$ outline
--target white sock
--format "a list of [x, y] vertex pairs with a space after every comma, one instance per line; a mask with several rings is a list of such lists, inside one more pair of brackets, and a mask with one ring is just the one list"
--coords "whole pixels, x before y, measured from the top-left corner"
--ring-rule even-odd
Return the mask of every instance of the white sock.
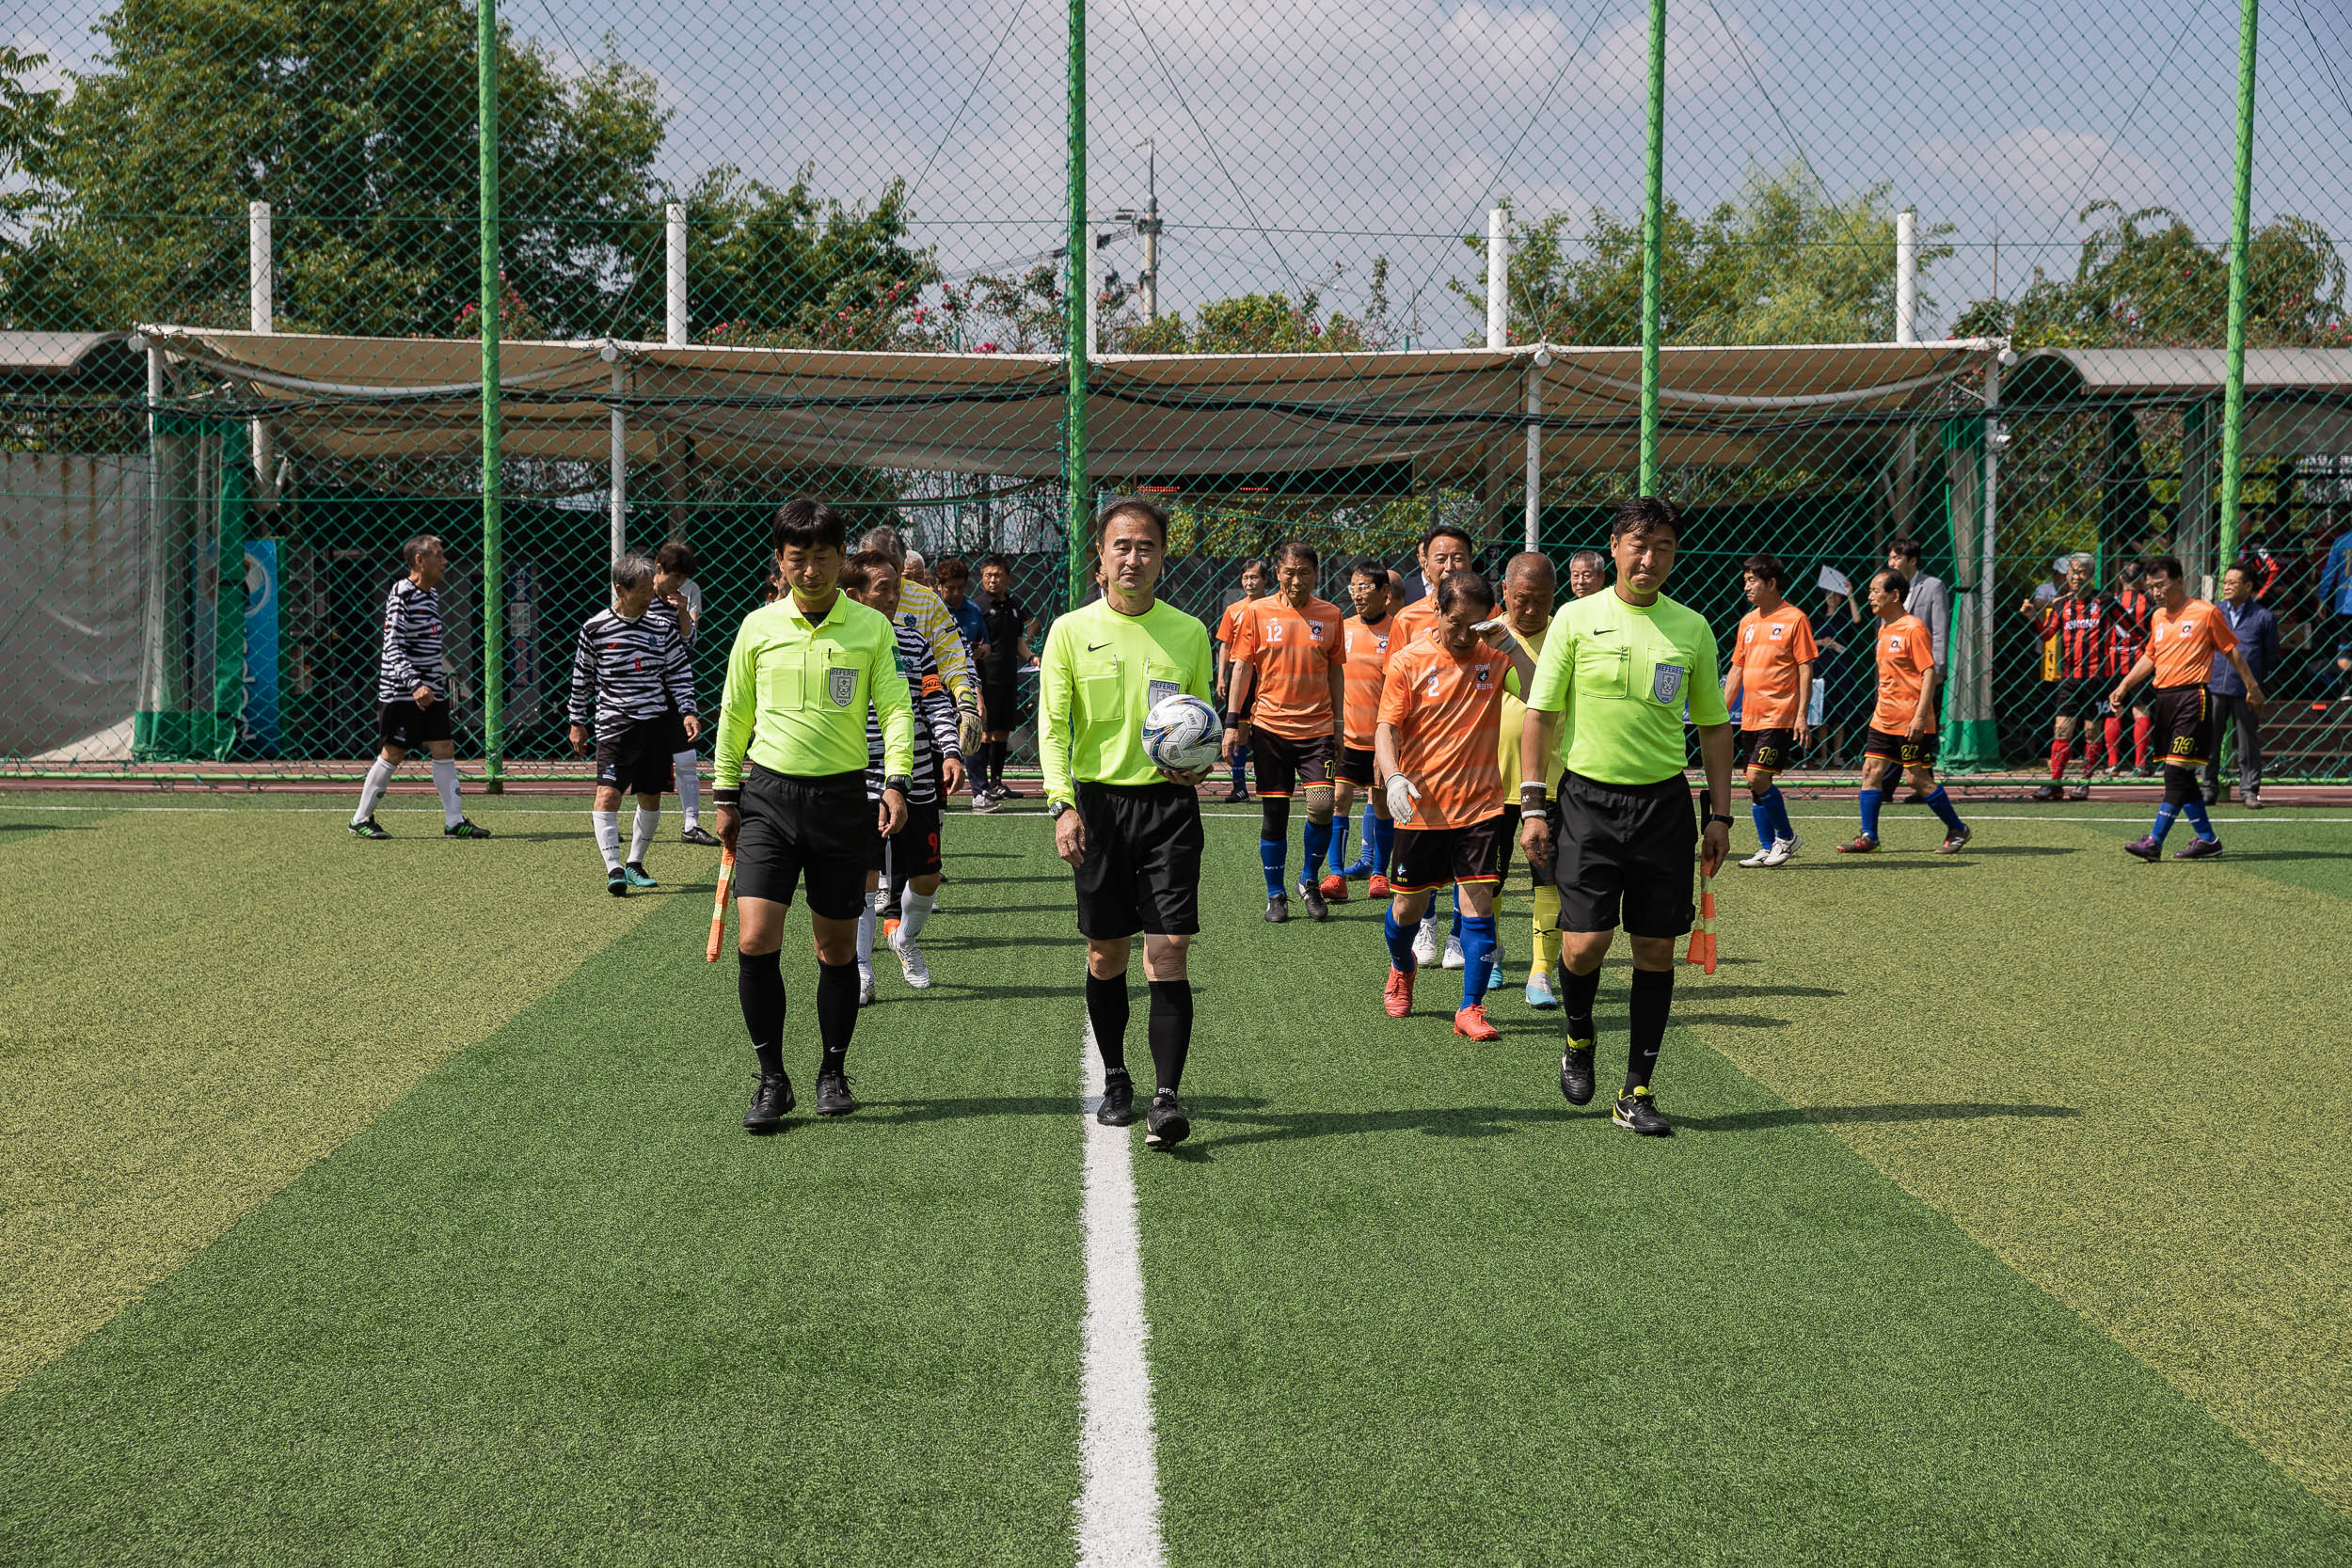
[[464, 818], [460, 802], [457, 766], [454, 759], [437, 759], [431, 763], [434, 781], [443, 807], [445, 827], [453, 827]]
[[655, 838], [660, 815], [658, 809], [649, 812], [642, 807], [635, 811], [632, 823], [632, 835], [629, 862], [642, 865], [647, 848]]
[[857, 936], [857, 961], [861, 970], [870, 971], [877, 924], [877, 916], [873, 901], [870, 895], [859, 917]]
[[697, 769], [698, 758], [695, 751], [690, 749], [675, 753], [673, 758], [675, 790], [680, 801], [684, 829], [690, 832], [699, 827], [699, 782]]
[[620, 836], [617, 811], [610, 812], [592, 811], [592, 822], [596, 842], [609, 873], [621, 867], [622, 862], [619, 846]]
[[358, 806], [352, 820], [355, 825], [372, 817], [386, 791], [395, 768], [394, 764], [379, 755], [368, 771], [363, 785]]
[[936, 906], [936, 895], [921, 895], [909, 888], [902, 894], [900, 935], [903, 940], [913, 941], [924, 927]]

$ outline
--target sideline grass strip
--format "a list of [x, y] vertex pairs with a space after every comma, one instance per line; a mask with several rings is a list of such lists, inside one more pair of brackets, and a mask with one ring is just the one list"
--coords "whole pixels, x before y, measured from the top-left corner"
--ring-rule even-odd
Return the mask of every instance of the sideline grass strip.
[[[940, 989], [917, 1000], [889, 973], [850, 1061], [866, 1112], [821, 1125], [803, 1109], [777, 1138], [749, 1139], [738, 1126], [751, 1082], [729, 963], [704, 965], [702, 898], [657, 906], [638, 928], [406, 1099], [103, 1330], [0, 1402], [0, 1560], [205, 1563], [1068, 1562], [1076, 1476], [1079, 1148], [1071, 1064], [1080, 1012], [1065, 983], [1072, 949], [1032, 945], [1066, 922], [1034, 915], [984, 925], [982, 901], [1020, 907], [1050, 865], [996, 857], [966, 838], [929, 944]], [[797, 913], [787, 958], [791, 1061], [805, 1107], [814, 1085], [813, 964]], [[540, 910], [548, 922], [590, 919], [603, 904], [587, 894]]]
[[0, 797], [0, 842], [8, 851], [10, 918], [0, 999], [0, 1392], [74, 1342], [369, 1121], [435, 1067], [487, 1035], [655, 907], [648, 901], [583, 900], [572, 918], [537, 927], [548, 888], [580, 886], [582, 853], [595, 865], [584, 822], [510, 821], [493, 807], [477, 814], [501, 837], [473, 843], [440, 839], [437, 814], [402, 813], [391, 842], [354, 841], [331, 816], [111, 814], [118, 798], [82, 798], [97, 811], [27, 813]]
[[[1754, 1562], [1758, 1563], [2343, 1563], [2352, 1528], [2158, 1377], [1691, 1035], [1670, 1037], [1659, 1084], [1683, 1132], [1670, 1142], [1637, 1140], [1558, 1098], [1556, 1017], [1498, 1004], [1505, 1043], [1475, 1048], [1447, 1032], [1458, 976], [1428, 973], [1418, 1016], [1400, 1025], [1380, 1014], [1377, 912], [1359, 900], [1329, 927], [1242, 927], [1260, 893], [1245, 826], [1212, 834], [1200, 1048], [1188, 1081], [1198, 1132], [1183, 1153], [1139, 1164], [1169, 1560], [1182, 1563]], [[1926, 1126], [2044, 1133], [2077, 1122], [2030, 1084], [1957, 1091], [1872, 1081], [1835, 1088], [1842, 1127], [1931, 1116]], [[1687, 987], [1683, 1006], [1701, 1030], [1764, 1036], [1806, 975], [1726, 967], [1734, 988]], [[1939, 1049], [1894, 1011], [1842, 1012], [1847, 1048], [1915, 1058]], [[1602, 1078], [1623, 1069], [1623, 970], [1604, 988]], [[1888, 928], [1851, 885], [1840, 916]]]

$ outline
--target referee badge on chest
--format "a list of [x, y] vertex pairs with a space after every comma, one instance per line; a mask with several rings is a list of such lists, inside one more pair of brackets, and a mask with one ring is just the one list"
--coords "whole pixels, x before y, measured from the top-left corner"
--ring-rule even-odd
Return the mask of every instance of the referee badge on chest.
[[1655, 666], [1651, 690], [1652, 700], [1662, 705], [1671, 705], [1681, 698], [1688, 671], [1685, 665], [1661, 662]]
[[836, 708], [847, 709], [851, 705], [857, 682], [857, 672], [851, 668], [831, 667], [828, 672], [828, 694]]

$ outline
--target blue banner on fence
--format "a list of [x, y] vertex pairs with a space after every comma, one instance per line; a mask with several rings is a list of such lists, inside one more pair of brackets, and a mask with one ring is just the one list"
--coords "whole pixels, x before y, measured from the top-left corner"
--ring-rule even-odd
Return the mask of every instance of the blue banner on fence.
[[248, 540], [244, 546], [246, 594], [245, 631], [244, 705], [241, 726], [244, 748], [250, 756], [276, 757], [280, 750], [279, 675], [279, 566], [278, 540]]

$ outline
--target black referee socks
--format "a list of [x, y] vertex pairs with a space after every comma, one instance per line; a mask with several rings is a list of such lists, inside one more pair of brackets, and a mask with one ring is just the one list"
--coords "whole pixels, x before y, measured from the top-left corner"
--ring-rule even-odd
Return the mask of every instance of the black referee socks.
[[1089, 974], [1086, 980], [1086, 1001], [1088, 1017], [1105, 1071], [1125, 1069], [1124, 1038], [1130, 1019], [1130, 1000], [1125, 974], [1104, 978]]
[[787, 994], [780, 974], [780, 952], [755, 956], [739, 954], [739, 995], [742, 1015], [762, 1073], [782, 1072], [781, 1037], [787, 1011]]
[[1598, 968], [1587, 974], [1578, 974], [1562, 964], [1562, 998], [1567, 1035], [1571, 1041], [1581, 1040], [1590, 1042], [1595, 1038], [1594, 1012], [1600, 977]]
[[1192, 1036], [1195, 1000], [1188, 978], [1168, 981], [1149, 980], [1148, 1033], [1158, 1089], [1178, 1090]]
[[1637, 968], [1632, 972], [1629, 994], [1629, 1050], [1625, 1093], [1650, 1083], [1671, 1010], [1675, 975], [1673, 969], [1653, 972]]
[[817, 993], [817, 1006], [822, 1053], [819, 1073], [842, 1071], [858, 1014], [859, 978], [855, 958], [838, 965], [820, 963]]

